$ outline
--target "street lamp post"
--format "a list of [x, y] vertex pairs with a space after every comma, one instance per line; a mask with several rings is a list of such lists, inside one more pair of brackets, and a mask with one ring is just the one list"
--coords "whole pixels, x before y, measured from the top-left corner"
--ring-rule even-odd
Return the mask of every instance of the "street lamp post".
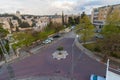
[[71, 65], [72, 63], [71, 68], [71, 80], [73, 80], [74, 76], [73, 78], [74, 70], [74, 52], [73, 48], [76, 40], [79, 36], [77, 34], [73, 42], [72, 47], [72, 61]]

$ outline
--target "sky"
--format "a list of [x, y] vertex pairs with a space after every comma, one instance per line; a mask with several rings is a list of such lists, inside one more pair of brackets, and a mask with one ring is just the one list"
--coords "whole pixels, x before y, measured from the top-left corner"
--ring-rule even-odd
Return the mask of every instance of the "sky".
[[91, 14], [92, 9], [98, 7], [105, 6], [109, 5], [120, 4], [120, 0], [0, 0], [0, 13], [15, 13], [16, 11], [20, 11], [21, 14], [25, 14], [40, 15], [49, 15], [53, 14], [52, 15], [56, 13], [59, 14], [63, 13], [61, 12], [64, 11], [64, 14], [79, 14], [83, 12], [84, 11], [86, 12], [84, 13]]

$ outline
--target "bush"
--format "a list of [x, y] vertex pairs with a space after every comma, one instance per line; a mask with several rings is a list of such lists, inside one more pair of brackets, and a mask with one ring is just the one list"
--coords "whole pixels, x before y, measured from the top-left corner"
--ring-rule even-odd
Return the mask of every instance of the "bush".
[[28, 24], [30, 23], [24, 22], [22, 22], [19, 26], [19, 27], [24, 28], [32, 27]]
[[94, 49], [95, 52], [101, 52], [100, 47], [96, 45]]
[[64, 48], [61, 46], [60, 45], [57, 49], [58, 51], [62, 51]]
[[8, 53], [9, 53], [10, 48], [9, 47], [9, 43], [10, 42], [6, 41], [5, 47]]
[[111, 55], [111, 56], [116, 58], [120, 58], [120, 55], [117, 54], [112, 52]]

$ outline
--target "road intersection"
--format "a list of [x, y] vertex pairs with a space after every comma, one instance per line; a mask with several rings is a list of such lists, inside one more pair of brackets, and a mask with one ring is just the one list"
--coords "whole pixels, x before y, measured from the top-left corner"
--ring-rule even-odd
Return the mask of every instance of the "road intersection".
[[[40, 48], [39, 50], [35, 51], [35, 54], [24, 59], [13, 63], [11, 63], [11, 65], [14, 71], [16, 79], [17, 78], [22, 78], [39, 76], [61, 76], [71, 78], [71, 74], [72, 58], [72, 54], [74, 55], [73, 62], [74, 62], [73, 67], [74, 65], [73, 77], [77, 80], [89, 80], [89, 78], [91, 74], [95, 74], [103, 76], [105, 76], [106, 66], [102, 63], [100, 63], [94, 59], [91, 58], [82, 51], [76, 46], [72, 47], [73, 42], [74, 42], [74, 38], [75, 38], [72, 32], [69, 33], [64, 36], [64, 37], [45, 47]], [[68, 52], [68, 56], [65, 58], [67, 59], [57, 60], [52, 57], [52, 55], [56, 50], [58, 46], [63, 46], [66, 51]], [[0, 73], [0, 80], [8, 80], [9, 76], [7, 70], [5, 69], [1, 75]], [[72, 53], [72, 49], [73, 47], [74, 53]]]

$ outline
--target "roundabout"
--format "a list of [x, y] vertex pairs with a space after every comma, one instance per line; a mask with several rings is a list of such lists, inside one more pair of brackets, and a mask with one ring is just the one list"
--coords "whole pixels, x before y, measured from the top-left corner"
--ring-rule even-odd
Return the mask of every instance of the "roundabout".
[[53, 58], [58, 60], [65, 59], [66, 59], [66, 58], [68, 55], [67, 51], [55, 51], [52, 55]]

